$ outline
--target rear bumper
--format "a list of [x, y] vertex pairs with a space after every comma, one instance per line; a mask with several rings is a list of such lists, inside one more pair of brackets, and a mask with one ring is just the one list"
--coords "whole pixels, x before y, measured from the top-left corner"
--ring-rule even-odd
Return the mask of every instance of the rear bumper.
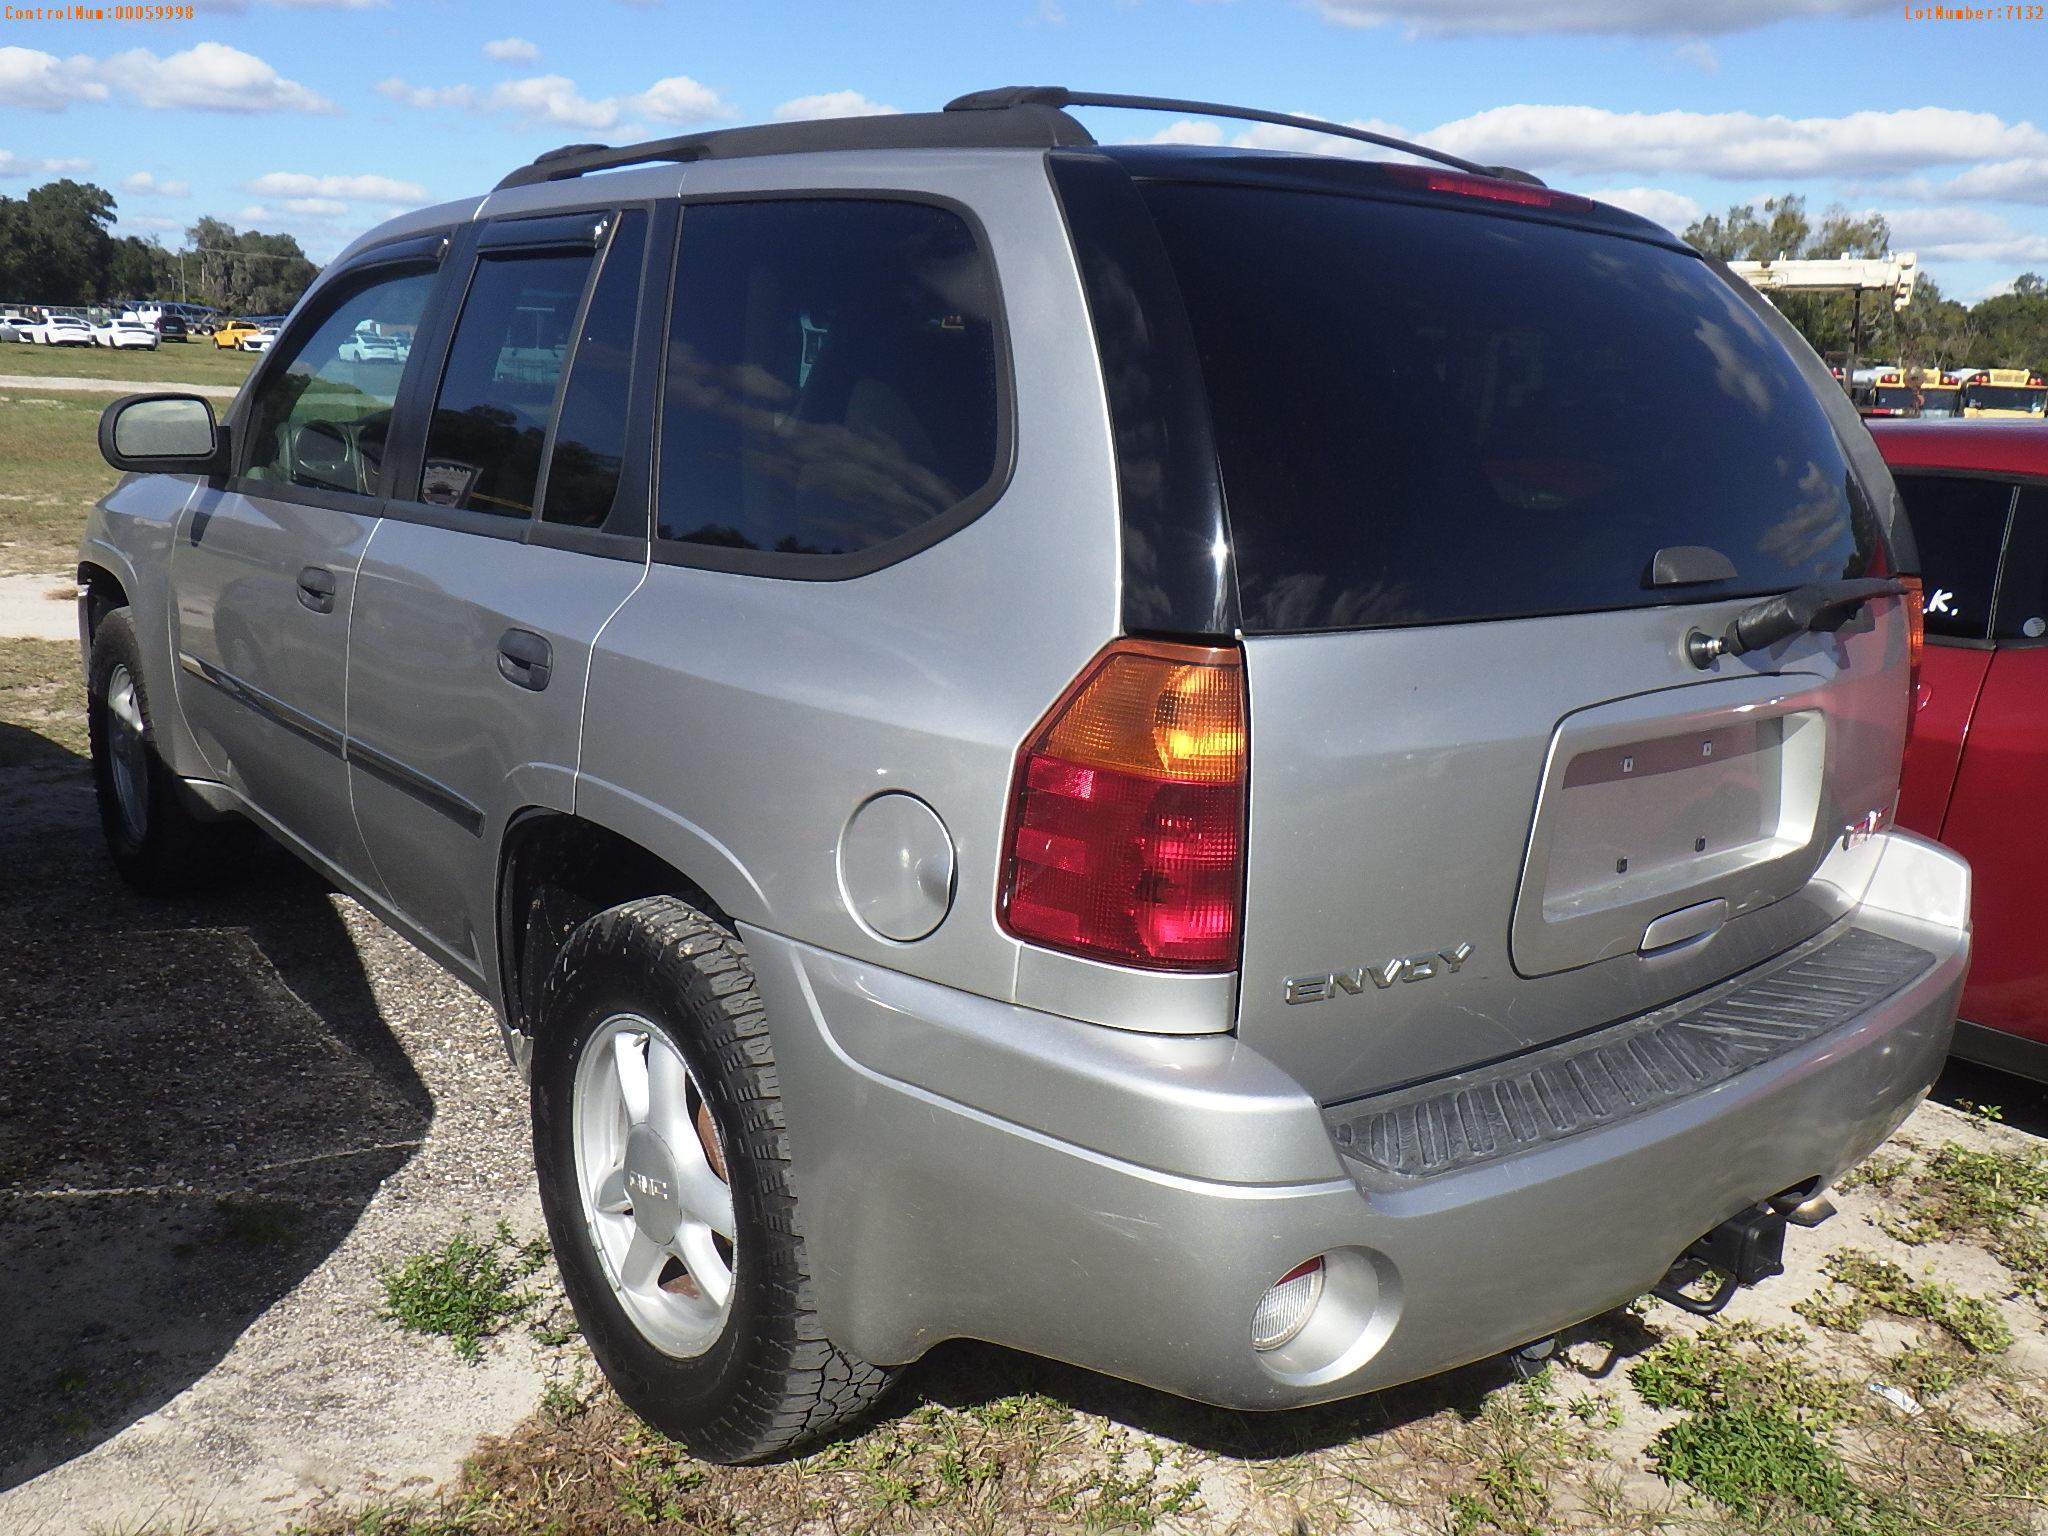
[[[1899, 834], [1874, 843], [1870, 892], [1844, 925], [1913, 945], [1928, 957], [1919, 974], [1828, 1032], [1687, 1097], [1546, 1144], [1439, 1175], [1402, 1179], [1339, 1156], [1315, 1099], [1268, 1062], [1230, 1037], [1168, 1038], [1126, 1034], [988, 1001], [749, 930], [745, 935], [771, 1009], [819, 1307], [835, 1340], [873, 1361], [903, 1363], [950, 1336], [983, 1338], [1229, 1407], [1276, 1408], [1343, 1398], [1476, 1360], [1609, 1309], [1649, 1289], [1692, 1240], [1757, 1199], [1830, 1180], [1883, 1140], [1920, 1101], [1945, 1057], [1968, 959], [1967, 866], [1937, 846]], [[1248, 1323], [1261, 1293], [1284, 1272], [1314, 1255], [1331, 1255], [1324, 1301], [1300, 1339], [1269, 1355], [1251, 1349]]]

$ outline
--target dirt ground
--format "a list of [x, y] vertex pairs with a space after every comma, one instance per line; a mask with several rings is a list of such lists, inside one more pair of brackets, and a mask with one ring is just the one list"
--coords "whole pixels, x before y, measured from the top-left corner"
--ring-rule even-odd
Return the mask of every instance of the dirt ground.
[[523, 1323], [486, 1342], [476, 1364], [381, 1317], [382, 1273], [464, 1231], [538, 1233], [521, 1093], [483, 1004], [371, 919], [275, 852], [256, 858], [235, 892], [163, 904], [120, 887], [102, 855], [87, 773], [70, 603], [56, 598], [84, 509], [110, 478], [91, 451], [94, 397], [0, 396], [0, 569], [33, 577], [0, 585], [0, 1380], [0, 1536], [262, 1536], [301, 1525], [319, 1536], [519, 1536], [530, 1533], [1179, 1531], [1208, 1536], [1769, 1531], [1772, 1536], [2040, 1536], [2048, 1531], [2048, 1106], [2039, 1087], [1962, 1067], [1868, 1166], [1829, 1223], [1788, 1242], [1788, 1271], [1708, 1323], [1650, 1301], [1571, 1329], [1547, 1369], [1499, 1359], [1328, 1410], [1265, 1417], [1223, 1413], [984, 1345], [941, 1346], [858, 1432], [781, 1467], [707, 1468], [627, 1418], [597, 1381], [579, 1342]]
[[234, 894], [159, 904], [121, 888], [102, 854], [76, 719], [75, 643], [28, 651], [56, 681], [0, 711], [0, 1089], [0, 1354], [13, 1389], [0, 1395], [0, 1530], [14, 1536], [143, 1526], [267, 1530], [323, 1504], [428, 1488], [453, 1473], [480, 1433], [510, 1430], [540, 1400], [546, 1360], [536, 1345], [500, 1345], [479, 1366], [378, 1319], [378, 1271], [470, 1225], [485, 1232], [502, 1216], [524, 1235], [539, 1231], [520, 1089], [482, 1002], [281, 854], [262, 855]]

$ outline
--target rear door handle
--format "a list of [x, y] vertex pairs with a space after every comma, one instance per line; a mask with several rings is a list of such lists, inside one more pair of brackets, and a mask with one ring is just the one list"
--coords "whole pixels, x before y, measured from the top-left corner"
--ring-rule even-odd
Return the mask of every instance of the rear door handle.
[[544, 637], [522, 629], [515, 628], [507, 630], [499, 641], [498, 668], [502, 677], [517, 686], [534, 691], [545, 690], [551, 678], [552, 662], [552, 647]]
[[336, 587], [335, 576], [324, 568], [309, 566], [301, 569], [297, 577], [298, 597], [303, 606], [316, 613], [326, 614], [334, 612]]

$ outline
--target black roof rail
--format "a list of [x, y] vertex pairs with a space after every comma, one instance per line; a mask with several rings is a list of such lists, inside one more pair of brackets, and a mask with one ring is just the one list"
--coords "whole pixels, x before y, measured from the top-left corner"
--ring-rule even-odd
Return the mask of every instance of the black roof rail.
[[1052, 109], [1085, 106], [1184, 113], [1269, 123], [1364, 142], [1444, 164], [1464, 172], [1541, 187], [1545, 185], [1538, 177], [1513, 167], [1475, 163], [1425, 145], [1341, 123], [1219, 103], [1172, 98], [1074, 91], [1060, 86], [1008, 86], [973, 92], [946, 103], [945, 112], [1007, 112], [1030, 106]]
[[1093, 145], [1094, 139], [1079, 122], [1053, 107], [1033, 101], [972, 113], [917, 113], [766, 124], [704, 132], [619, 147], [577, 143], [549, 151], [504, 177], [495, 190], [576, 178], [588, 173], [645, 164], [844, 150], [922, 148], [1044, 148]]

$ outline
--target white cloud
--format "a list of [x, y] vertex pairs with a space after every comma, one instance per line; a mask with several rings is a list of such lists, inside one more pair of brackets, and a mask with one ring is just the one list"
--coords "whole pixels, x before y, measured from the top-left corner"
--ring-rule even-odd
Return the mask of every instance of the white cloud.
[[138, 231], [144, 233], [165, 233], [181, 230], [184, 226], [181, 220], [169, 217], [150, 215], [122, 216], [117, 222], [117, 231]]
[[614, 126], [621, 116], [618, 98], [590, 100], [579, 95], [573, 81], [562, 75], [546, 75], [505, 82], [493, 87], [482, 104], [488, 109], [508, 112], [529, 123], [549, 122], [598, 131]]
[[1589, 197], [1633, 212], [1678, 232], [1697, 220], [1704, 211], [1699, 203], [1688, 196], [1663, 189], [1637, 186], [1605, 188], [1585, 193]]
[[61, 60], [54, 55], [25, 47], [0, 47], [0, 106], [59, 112], [75, 100], [102, 100], [108, 95], [107, 86], [92, 77], [93, 61], [83, 55]]
[[247, 224], [270, 222], [277, 216], [269, 209], [261, 205], [249, 205], [241, 209], [236, 216], [238, 221]]
[[416, 87], [395, 76], [374, 84], [372, 88], [376, 93], [410, 106], [422, 109], [437, 107], [472, 107], [478, 104], [478, 95], [474, 88], [467, 85], [444, 87]]
[[130, 193], [178, 198], [187, 196], [190, 192], [189, 183], [183, 180], [160, 180], [148, 171], [138, 171], [122, 179], [119, 185], [122, 190]]
[[334, 217], [348, 212], [350, 205], [346, 202], [335, 199], [312, 197], [286, 199], [283, 205], [286, 210], [294, 214], [311, 217]]
[[1719, 57], [1713, 46], [1703, 40], [1696, 39], [1680, 43], [1673, 51], [1677, 58], [1694, 66], [1705, 74], [1718, 74], [1720, 67]]
[[336, 104], [301, 84], [285, 78], [263, 59], [218, 42], [202, 42], [187, 51], [164, 58], [140, 48], [111, 56], [97, 64], [95, 74], [143, 106], [152, 109], [191, 109], [243, 113], [270, 111], [337, 114]]
[[5, 149], [0, 149], [0, 178], [15, 178], [51, 175], [61, 176], [88, 171], [93, 167], [90, 160], [75, 158], [63, 158], [53, 159], [19, 156]]
[[1323, 18], [1352, 28], [1402, 24], [1410, 36], [1425, 37], [1478, 34], [1526, 35], [1548, 33], [1686, 37], [1738, 33], [1794, 18], [1892, 14], [1895, 0], [1716, 0], [1711, 5], [1692, 0], [1317, 0]]
[[625, 104], [632, 111], [666, 122], [684, 124], [733, 118], [737, 113], [716, 91], [687, 76], [674, 76], [656, 82], [640, 95], [628, 98]]
[[857, 91], [843, 90], [795, 98], [774, 108], [773, 117], [775, 121], [794, 121], [896, 114], [900, 109], [874, 102]]
[[734, 118], [736, 111], [718, 92], [684, 75], [661, 79], [639, 94], [589, 99], [580, 94], [574, 81], [563, 75], [543, 75], [501, 82], [484, 91], [466, 84], [438, 87], [415, 86], [396, 76], [373, 85], [374, 92], [416, 108], [454, 108], [506, 114], [518, 118], [523, 125], [554, 124], [585, 131], [618, 132], [632, 113], [675, 125]]
[[482, 52], [489, 59], [500, 62], [530, 65], [539, 59], [541, 50], [536, 44], [526, 39], [514, 36], [487, 41], [482, 46]]
[[[1283, 125], [1258, 123], [1227, 139], [1232, 147], [1310, 153], [1360, 158], [1383, 158], [1391, 151], [1370, 143]], [[1225, 130], [1213, 120], [1180, 119], [1149, 135], [1134, 135], [1118, 142], [1219, 146], [1226, 141]], [[1403, 128], [1379, 119], [1354, 119], [1340, 125], [1397, 137], [1405, 136]], [[1296, 116], [1316, 118], [1315, 114], [1296, 112]]]
[[1443, 125], [1424, 137], [1433, 146], [1479, 161], [1582, 173], [1675, 171], [1726, 178], [1771, 178], [1881, 174], [1923, 166], [1974, 162], [1990, 156], [2048, 155], [2048, 136], [2027, 122], [2007, 123], [1993, 114], [1932, 107], [1889, 111], [1864, 111], [1833, 118], [1764, 117], [1749, 113], [1617, 112], [1595, 107], [1515, 105], [1497, 108]]
[[272, 172], [260, 176], [244, 184], [243, 190], [263, 197], [276, 198], [318, 198], [388, 202], [416, 206], [429, 200], [429, 193], [419, 184], [376, 175], [336, 175], [316, 176], [304, 173]]
[[1884, 215], [1892, 231], [1893, 249], [1914, 251], [1922, 261], [1981, 261], [2020, 264], [2048, 263], [2048, 235], [2020, 229], [2001, 216], [1968, 205], [1940, 205], [1928, 207], [1887, 210]]
[[1158, 131], [1143, 142], [1210, 146], [1221, 145], [1224, 137], [1223, 130], [1215, 122], [1181, 119]]
[[1932, 183], [1916, 178], [1898, 188], [1905, 195], [1938, 199], [1961, 197], [2024, 203], [2048, 203], [2048, 157], [2027, 157], [1994, 162], [1970, 168], [1943, 182]]

